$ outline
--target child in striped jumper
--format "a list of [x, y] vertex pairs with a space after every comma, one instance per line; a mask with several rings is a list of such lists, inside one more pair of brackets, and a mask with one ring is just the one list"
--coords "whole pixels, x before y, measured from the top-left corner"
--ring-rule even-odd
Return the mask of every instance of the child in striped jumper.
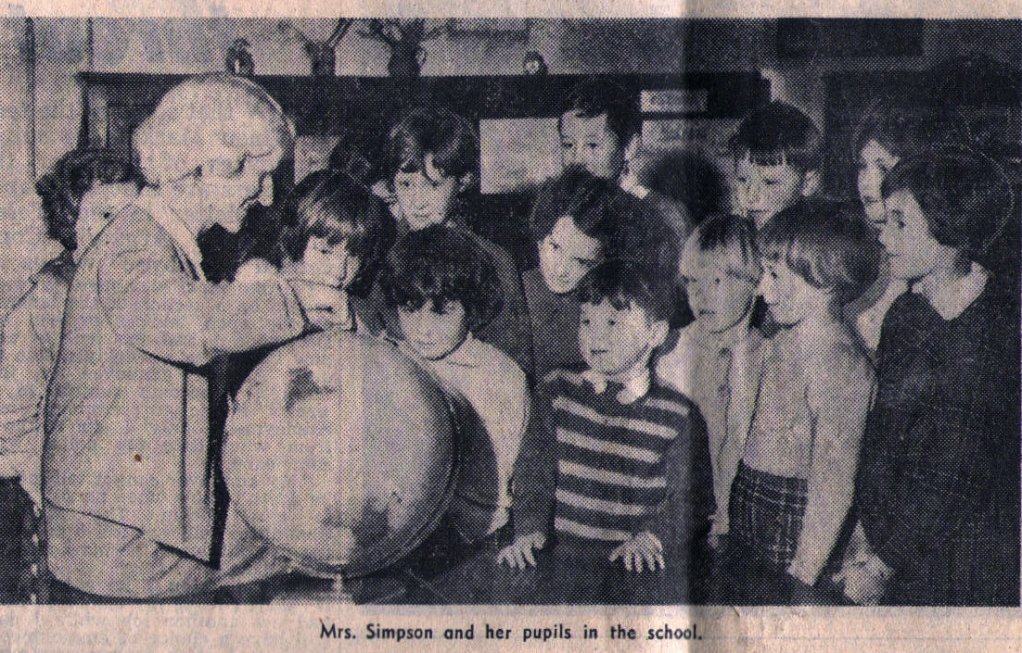
[[497, 561], [518, 568], [535, 565], [535, 551], [546, 547], [552, 530], [559, 546], [568, 545], [599, 554], [612, 562], [620, 560], [628, 571], [655, 570], [684, 551], [690, 541], [708, 530], [708, 517], [714, 510], [708, 445], [704, 423], [694, 403], [676, 391], [651, 384], [650, 355], [666, 338], [671, 305], [669, 287], [660, 287], [631, 262], [609, 261], [598, 265], [581, 280], [577, 290], [580, 303], [579, 346], [589, 369], [579, 374], [557, 369], [548, 375], [538, 389], [533, 420], [516, 463], [512, 487], [513, 543], [501, 551]]

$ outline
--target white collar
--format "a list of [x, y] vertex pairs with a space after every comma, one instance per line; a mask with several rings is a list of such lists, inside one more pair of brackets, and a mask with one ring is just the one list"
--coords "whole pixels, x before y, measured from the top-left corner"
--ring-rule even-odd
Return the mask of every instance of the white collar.
[[650, 192], [650, 189], [638, 183], [638, 181], [631, 175], [625, 175], [620, 178], [619, 184], [620, 188], [639, 199], [645, 199]]
[[188, 260], [200, 280], [206, 280], [201, 267], [203, 259], [195, 237], [182, 219], [154, 189], [146, 187], [142, 190], [136, 203], [141, 208], [149, 213], [158, 224], [165, 230]]
[[650, 371], [648, 366], [643, 366], [632, 375], [624, 381], [608, 379], [605, 375], [590, 368], [582, 373], [582, 378], [591, 384], [596, 394], [601, 394], [605, 392], [610, 382], [614, 382], [624, 386], [622, 390], [617, 394], [616, 399], [622, 404], [631, 404], [646, 396], [650, 389]]
[[[989, 275], [983, 267], [973, 263], [969, 273], [963, 277], [936, 290], [933, 296], [926, 296], [929, 302], [942, 318], [946, 321], [954, 320], [979, 297], [986, 285]], [[922, 294], [922, 283], [917, 283], [913, 288], [914, 292]]]

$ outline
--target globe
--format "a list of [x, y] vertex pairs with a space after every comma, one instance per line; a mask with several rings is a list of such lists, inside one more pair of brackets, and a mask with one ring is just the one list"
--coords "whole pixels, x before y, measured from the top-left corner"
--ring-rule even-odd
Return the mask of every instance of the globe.
[[389, 342], [333, 329], [290, 342], [270, 353], [245, 380], [226, 426], [222, 461], [231, 500], [246, 521], [308, 573], [330, 576], [358, 577], [388, 566], [415, 548], [436, 526], [449, 501], [454, 483], [454, 427], [449, 406], [441, 389]]

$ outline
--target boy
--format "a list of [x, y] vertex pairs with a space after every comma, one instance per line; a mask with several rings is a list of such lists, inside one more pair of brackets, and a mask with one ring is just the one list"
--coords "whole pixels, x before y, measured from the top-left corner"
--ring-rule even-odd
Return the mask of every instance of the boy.
[[[438, 108], [414, 108], [390, 130], [386, 154], [386, 170], [402, 214], [398, 227], [399, 235], [434, 225], [443, 224], [452, 226], [485, 252], [495, 266], [503, 299], [503, 306], [490, 323], [475, 334], [480, 340], [494, 345], [506, 353], [528, 374], [532, 369], [532, 348], [528, 317], [519, 269], [506, 250], [469, 230], [456, 205], [459, 196], [472, 185], [479, 156], [478, 143], [474, 130], [464, 118], [447, 110]], [[400, 337], [400, 326], [393, 311], [384, 311], [384, 319], [390, 334]]]
[[455, 551], [466, 546], [498, 541], [509, 518], [511, 473], [531, 407], [526, 376], [516, 363], [500, 350], [472, 336], [500, 311], [500, 289], [496, 271], [486, 255], [463, 232], [440, 225], [433, 225], [405, 235], [388, 254], [381, 272], [381, 284], [388, 307], [395, 309], [405, 338], [399, 347], [436, 378], [454, 402], [461, 432], [459, 477], [448, 515], [447, 545]]
[[876, 277], [880, 253], [864, 220], [850, 213], [819, 212], [806, 202], [778, 213], [757, 235], [764, 270], [759, 289], [780, 330], [763, 347], [763, 365], [757, 384], [756, 405], [732, 487], [729, 508], [729, 545], [738, 561], [753, 561], [810, 587], [816, 583], [834, 551], [851, 506], [861, 441], [874, 383], [872, 365], [841, 318], [841, 306], [858, 296]]
[[550, 517], [557, 537], [556, 558], [558, 548], [615, 562], [620, 560], [628, 571], [663, 568], [669, 560], [683, 560], [688, 543], [703, 534], [713, 508], [709, 457], [704, 424], [696, 406], [681, 394], [652, 384], [649, 366], [651, 354], [667, 337], [670, 302], [669, 290], [654, 283], [633, 263], [609, 260], [593, 268], [580, 283], [577, 291], [581, 306], [579, 329], [580, 351], [590, 369], [580, 374], [560, 370], [550, 373], [540, 388], [535, 406], [537, 412], [515, 467], [513, 504], [515, 541], [499, 553], [498, 561], [517, 568], [535, 565], [535, 551], [548, 543]]
[[712, 520], [711, 544], [715, 545], [728, 530], [728, 503], [731, 485], [743, 447], [754, 399], [745, 380], [756, 377], [761, 361], [759, 355], [762, 337], [750, 324], [755, 293], [762, 271], [751, 221], [737, 216], [716, 215], [699, 225], [685, 244], [680, 263], [680, 272], [696, 320], [680, 331], [676, 346], [656, 362], [656, 380], [694, 400], [706, 420], [717, 510]]
[[[807, 198], [814, 197], [819, 189], [823, 142], [821, 132], [806, 115], [790, 105], [774, 101], [746, 115], [727, 143], [734, 160], [736, 204], [740, 213], [751, 220], [758, 231], [775, 215]], [[768, 337], [772, 336], [777, 328], [762, 299], [757, 299], [753, 308], [752, 325]]]
[[801, 198], [814, 196], [819, 189], [822, 154], [822, 136], [819, 130], [804, 113], [786, 103], [772, 102], [746, 115], [728, 142], [728, 148], [734, 157], [737, 201], [741, 213], [753, 221], [758, 230], [774, 215], [798, 202]]
[[654, 191], [639, 184], [636, 179], [634, 165], [642, 146], [642, 119], [634, 98], [611, 80], [593, 78], [580, 83], [565, 98], [558, 121], [558, 129], [561, 139], [562, 166], [581, 165], [594, 175], [612, 181], [644, 202], [657, 217], [673, 229], [678, 243], [684, 242], [692, 228], [692, 222], [685, 207]]

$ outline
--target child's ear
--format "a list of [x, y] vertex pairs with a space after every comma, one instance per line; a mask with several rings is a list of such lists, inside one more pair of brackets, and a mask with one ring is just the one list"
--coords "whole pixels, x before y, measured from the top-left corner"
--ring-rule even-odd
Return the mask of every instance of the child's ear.
[[807, 170], [803, 177], [801, 193], [803, 197], [810, 197], [818, 192], [820, 185], [820, 170]]
[[650, 345], [651, 349], [655, 349], [665, 342], [669, 331], [669, 325], [667, 320], [656, 320], [651, 325], [651, 334]]

